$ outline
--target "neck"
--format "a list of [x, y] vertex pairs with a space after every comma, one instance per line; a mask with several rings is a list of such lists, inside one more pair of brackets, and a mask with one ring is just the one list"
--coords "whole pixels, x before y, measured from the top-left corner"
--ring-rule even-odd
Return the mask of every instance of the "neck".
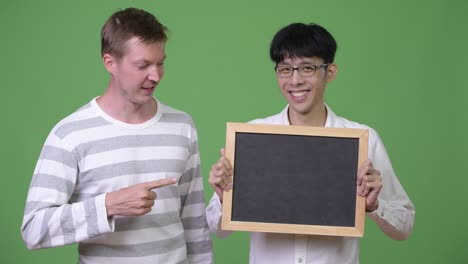
[[327, 113], [325, 105], [319, 105], [321, 106], [317, 107], [306, 113], [300, 113], [292, 111], [289, 107], [288, 112], [289, 121], [291, 125], [305, 126], [309, 126], [324, 127], [325, 125], [326, 120], [327, 116]]
[[157, 110], [157, 104], [155, 100], [151, 100], [144, 104], [140, 104], [132, 102], [127, 99], [120, 96], [116, 96], [108, 89], [105, 93], [96, 100], [101, 109], [107, 114], [113, 118], [125, 123], [132, 124], [138, 124], [146, 122], [150, 119], [156, 114]]

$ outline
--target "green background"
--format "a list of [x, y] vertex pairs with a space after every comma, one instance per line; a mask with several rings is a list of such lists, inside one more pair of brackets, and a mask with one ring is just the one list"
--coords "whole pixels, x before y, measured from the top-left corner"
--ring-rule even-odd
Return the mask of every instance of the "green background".
[[[197, 125], [207, 201], [212, 193], [207, 182], [209, 169], [219, 156], [219, 148], [224, 145], [226, 122], [243, 122], [277, 113], [286, 105], [277, 86], [272, 64], [268, 56], [269, 43], [274, 33], [281, 27], [292, 22], [316, 22], [326, 27], [336, 38], [339, 46], [336, 58], [339, 69], [337, 79], [328, 86], [326, 100], [337, 114], [375, 128], [384, 141], [399, 179], [416, 207], [416, 218], [413, 235], [406, 242], [394, 241], [384, 235], [370, 219], [366, 220], [366, 235], [361, 241], [361, 263], [468, 263], [466, 240], [468, 234], [467, 213], [467, 136], [465, 108], [467, 101], [467, 1], [278, 1], [185, 1], [179, 0], [149, 1], [95, 0], [73, 1], [0, 0], [0, 20], [1, 158], [1, 216], [0, 263], [77, 263], [76, 245], [28, 252], [21, 239], [20, 228], [27, 191], [33, 170], [44, 141], [51, 128], [61, 119], [104, 91], [109, 78], [100, 61], [100, 29], [107, 17], [119, 8], [136, 6], [154, 13], [171, 31], [167, 48], [166, 75], [155, 92], [160, 101], [192, 114]], [[214, 239], [215, 263], [248, 263], [248, 233], [238, 232], [224, 240]]]

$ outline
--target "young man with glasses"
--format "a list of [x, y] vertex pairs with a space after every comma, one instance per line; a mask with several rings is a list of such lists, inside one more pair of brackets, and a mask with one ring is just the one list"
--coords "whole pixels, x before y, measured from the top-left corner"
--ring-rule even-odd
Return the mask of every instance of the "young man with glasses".
[[[273, 38], [270, 49], [270, 57], [276, 65], [275, 69], [280, 90], [288, 104], [279, 114], [262, 119], [254, 120], [250, 123], [347, 128], [362, 128], [369, 129], [369, 159], [359, 168], [357, 178], [357, 194], [366, 198], [366, 211], [368, 216], [376, 222], [380, 229], [392, 239], [403, 240], [411, 234], [414, 218], [414, 207], [398, 180], [394, 172], [383, 144], [376, 131], [369, 127], [337, 116], [324, 101], [325, 86], [334, 79], [337, 73], [337, 65], [333, 63], [337, 46], [333, 36], [324, 28], [315, 24], [294, 23], [282, 28]], [[272, 263], [284, 264], [291, 263], [359, 263], [359, 239], [354, 237], [316, 236], [252, 232], [250, 242], [250, 264]], [[211, 167], [209, 181], [215, 192], [207, 208], [207, 217], [210, 230], [220, 237], [225, 237], [232, 232], [220, 230], [223, 191], [232, 188], [232, 167], [221, 149], [221, 159]]]
[[21, 230], [23, 238], [29, 250], [78, 243], [79, 263], [212, 263], [212, 245], [205, 215], [205, 207], [196, 129], [190, 116], [158, 101], [152, 94], [164, 76], [166, 29], [152, 14], [140, 9], [128, 8], [116, 12], [106, 21], [101, 32], [101, 52], [103, 64], [110, 76], [109, 84], [103, 94], [95, 98], [57, 124], [48, 136], [36, 166], [29, 191]]

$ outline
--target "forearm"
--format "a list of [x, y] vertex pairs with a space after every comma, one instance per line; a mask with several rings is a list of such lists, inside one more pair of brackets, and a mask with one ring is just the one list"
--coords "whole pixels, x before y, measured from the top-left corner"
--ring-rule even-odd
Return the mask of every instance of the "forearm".
[[209, 229], [206, 222], [204, 196], [202, 192], [194, 192], [188, 195], [189, 202], [182, 207], [181, 218], [184, 230], [184, 235], [187, 246], [187, 256], [189, 260], [189, 263], [212, 263], [212, 242], [210, 236]]
[[[190, 263], [205, 263], [203, 264], [213, 263], [212, 247], [212, 243], [208, 227], [206, 223], [206, 218], [204, 214], [195, 217], [189, 217], [187, 216], [182, 218], [182, 222], [184, 227], [184, 235], [187, 247], [187, 257]], [[204, 204], [197, 209], [197, 211], [204, 210]]]
[[408, 238], [412, 231], [414, 220], [415, 208], [394, 174], [392, 170], [383, 170], [384, 179], [383, 188], [379, 194], [378, 201], [378, 208], [372, 212], [368, 213], [368, 214], [377, 224], [382, 231], [391, 238], [397, 240], [403, 240]]
[[[22, 237], [28, 249], [36, 249], [59, 246], [73, 243], [83, 241], [104, 233], [112, 232], [113, 228], [113, 221], [109, 221], [106, 215], [104, 200], [105, 200], [105, 194], [80, 202], [71, 204], [60, 204], [59, 201], [45, 200], [39, 201], [35, 199], [28, 200], [21, 230]], [[60, 193], [53, 196], [42, 195], [42, 197], [59, 197]], [[30, 193], [29, 197], [35, 197], [34, 193]]]
[[228, 236], [233, 232], [231, 231], [223, 230], [221, 229], [222, 209], [222, 204], [217, 194], [215, 193], [214, 193], [206, 209], [207, 222], [209, 227], [210, 232], [216, 234], [216, 236], [220, 238], [224, 238]]
[[179, 188], [181, 203], [180, 216], [184, 231], [184, 236], [187, 248], [187, 257], [190, 263], [212, 263], [212, 244], [206, 220], [205, 209], [205, 200], [203, 186], [203, 180], [201, 173], [198, 156], [192, 156], [185, 172], [179, 181]]
[[370, 218], [374, 220], [381, 230], [388, 236], [393, 239], [398, 240], [404, 240], [408, 238], [412, 231], [414, 220], [415, 210], [414, 212], [414, 207], [409, 200], [404, 201], [402, 200], [394, 200], [389, 202], [379, 198], [379, 207], [374, 211], [367, 214]]
[[201, 178], [195, 178], [191, 185], [182, 205], [181, 210], [181, 219], [184, 230], [184, 235], [187, 246], [187, 255], [190, 263], [212, 263], [212, 243], [206, 219], [205, 210], [204, 194], [203, 189]]
[[387, 153], [383, 144], [380, 138], [375, 131], [371, 130], [371, 140], [369, 155], [374, 164], [374, 167], [380, 171], [383, 185], [378, 197], [379, 201], [378, 209], [368, 214], [377, 224], [384, 233], [393, 239], [398, 240], [403, 240], [408, 238], [412, 231], [414, 220], [415, 208], [398, 179], [394, 171]]

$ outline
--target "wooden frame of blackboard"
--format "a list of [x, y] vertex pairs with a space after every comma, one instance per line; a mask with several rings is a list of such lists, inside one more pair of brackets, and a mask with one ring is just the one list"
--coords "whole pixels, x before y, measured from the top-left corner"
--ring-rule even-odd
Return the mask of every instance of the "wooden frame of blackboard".
[[[352, 207], [353, 214], [348, 215], [354, 219], [354, 223], [345, 226], [324, 224], [284, 223], [265, 221], [260, 221], [245, 219], [240, 220], [233, 219], [233, 209], [237, 208], [233, 201], [233, 192], [242, 193], [242, 186], [236, 186], [236, 177], [243, 177], [240, 175], [236, 175], [236, 136], [245, 134], [248, 135], [291, 135], [299, 136], [305, 139], [313, 137], [319, 140], [326, 139], [338, 140], [345, 139], [354, 139], [357, 145], [357, 153], [353, 154], [353, 160], [358, 161], [353, 170], [348, 173], [354, 175], [357, 179], [357, 168], [367, 159], [368, 145], [368, 129], [332, 128], [301, 126], [273, 125], [242, 123], [227, 123], [226, 138], [226, 155], [233, 167], [233, 188], [228, 191], [224, 191], [223, 195], [222, 230], [229, 230], [280, 233], [340, 236], [362, 237], [364, 233], [365, 207], [365, 198], [355, 194], [357, 187], [354, 183], [353, 195], [354, 211]], [[262, 188], [267, 188], [268, 184], [255, 187]], [[263, 152], [258, 155], [269, 155]]]

